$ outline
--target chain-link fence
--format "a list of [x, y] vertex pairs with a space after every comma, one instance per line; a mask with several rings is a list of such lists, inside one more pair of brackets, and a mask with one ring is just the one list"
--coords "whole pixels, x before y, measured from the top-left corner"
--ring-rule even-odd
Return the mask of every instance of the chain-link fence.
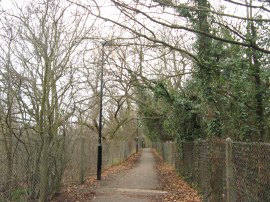
[[270, 201], [270, 144], [262, 143], [252, 143], [234, 142], [232, 145], [232, 161], [234, 181], [234, 186], [232, 194], [236, 199], [238, 201], [265, 201], [263, 202]]
[[[47, 161], [44, 161], [43, 152], [39, 152], [41, 144], [41, 142], [31, 139], [21, 138], [22, 141], [15, 139], [9, 142], [9, 147], [4, 144], [0, 144], [0, 202], [17, 201], [37, 201], [43, 193], [47, 199], [54, 193], [58, 192], [63, 184], [68, 183], [83, 183], [86, 177], [87, 176], [96, 174], [97, 166], [97, 137], [93, 136], [79, 135], [70, 134], [60, 138], [59, 141], [54, 141], [47, 145]], [[134, 140], [128, 141], [112, 141], [103, 140], [103, 161], [102, 168], [105, 169], [110, 166], [121, 162], [128, 158], [131, 154], [136, 152], [136, 143]], [[47, 168], [48, 172], [44, 172], [45, 168]]]
[[[97, 142], [93, 141], [93, 139], [89, 138], [82, 137], [73, 141], [75, 142], [70, 146], [74, 147], [69, 150], [72, 151], [71, 158], [65, 171], [63, 182], [65, 183], [69, 182], [74, 183], [74, 182], [81, 183], [84, 181], [86, 176], [92, 175], [97, 172]], [[125, 160], [132, 154], [136, 152], [136, 141], [110, 141], [103, 141], [102, 146], [102, 168], [105, 169], [110, 166], [117, 164]]]
[[29, 195], [29, 190], [31, 188], [26, 185], [28, 184], [35, 184], [36, 179], [35, 181], [34, 174], [32, 175], [28, 172], [32, 169], [26, 165], [32, 160], [29, 158], [25, 154], [25, 149], [21, 145], [17, 145], [16, 152], [7, 154], [2, 147], [0, 150], [0, 171], [1, 175], [0, 176], [0, 202], [9, 201], [27, 201], [26, 195]]
[[174, 142], [156, 143], [154, 145], [160, 154], [163, 156], [164, 160], [171, 164], [189, 183], [199, 190], [204, 201], [219, 202], [227, 201], [228, 202], [263, 202], [270, 201], [270, 144], [264, 143], [254, 143], [234, 142], [229, 139], [225, 140], [219, 140], [175, 143]]

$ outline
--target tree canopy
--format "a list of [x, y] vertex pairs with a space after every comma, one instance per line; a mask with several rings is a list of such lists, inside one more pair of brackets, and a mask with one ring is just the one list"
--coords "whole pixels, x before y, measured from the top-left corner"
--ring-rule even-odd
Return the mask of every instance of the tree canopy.
[[[269, 40], [269, 3], [251, 0], [242, 2], [232, 1], [222, 1], [218, 2], [207, 0], [177, 1], [165, 0], [128, 2], [114, 0], [110, 1], [118, 8], [124, 20], [120, 21], [104, 17], [101, 13], [93, 15], [123, 28], [127, 31], [157, 46], [161, 45], [170, 52], [157, 58], [163, 62], [158, 64], [161, 74], [157, 74], [154, 80], [149, 77], [135, 86], [138, 99], [143, 102], [138, 104], [141, 116], [150, 136], [163, 140], [170, 140], [174, 138], [187, 139], [194, 139], [210, 137], [232, 137], [237, 140], [254, 141], [269, 141], [269, 114], [268, 110], [269, 100], [269, 72], [268, 68]], [[175, 75], [174, 66], [178, 66], [185, 70], [179, 75]], [[187, 62], [180, 64], [174, 61], [183, 57]], [[177, 86], [174, 82], [175, 77], [179, 79], [181, 84]], [[142, 61], [146, 72], [149, 65]], [[165, 69], [171, 71], [165, 73]], [[189, 76], [184, 76], [185, 72]]]
[[[5, 179], [7, 190], [11, 190], [12, 186], [11, 182], [16, 173], [14, 170], [19, 154], [24, 156], [27, 184], [31, 189], [28, 197], [34, 200], [46, 201], [49, 196], [58, 193], [71, 150], [67, 151], [72, 141], [84, 136], [97, 140], [99, 110], [102, 69], [104, 67], [104, 85], [102, 127], [102, 140], [135, 140], [139, 132], [143, 133], [152, 141], [192, 140], [230, 137], [235, 140], [269, 142], [270, 112], [269, 68], [270, 40], [270, 5], [268, 1], [250, 0], [135, 0], [105, 0], [101, 1], [63, 0], [29, 0], [23, 2], [13, 1], [11, 6], [0, 0], [0, 152], [7, 163]], [[11, 201], [11, 191], [7, 196]]]

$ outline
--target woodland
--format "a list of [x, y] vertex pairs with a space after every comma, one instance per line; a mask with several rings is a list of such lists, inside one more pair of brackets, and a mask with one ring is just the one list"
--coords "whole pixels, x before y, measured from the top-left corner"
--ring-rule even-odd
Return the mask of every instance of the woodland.
[[1, 160], [6, 171], [5, 178], [4, 192], [12, 187], [12, 179], [17, 176], [18, 159], [25, 163], [30, 187], [29, 196], [33, 199], [38, 198], [43, 201], [60, 190], [62, 178], [70, 155], [67, 145], [82, 134], [97, 141], [100, 94], [101, 67], [104, 69], [103, 118], [103, 140], [131, 140], [142, 134], [152, 141], [191, 141], [205, 139], [231, 137], [234, 141], [257, 142], [270, 142], [270, 70], [269, 66], [270, 42], [270, 2], [260, 0], [88, 0], [29, 0], [20, 2], [15, 1], [0, 1], [0, 146]]
[[[228, 0], [222, 1], [198, 0], [182, 1], [162, 0], [154, 1], [136, 1], [129, 3], [122, 1], [112, 1], [115, 5], [128, 20], [126, 24], [104, 17], [100, 14], [96, 16], [113, 23], [125, 29], [141, 39], [156, 52], [161, 51], [154, 59], [149, 57], [142, 46], [139, 53], [139, 72], [134, 72], [138, 75], [131, 75], [134, 79], [134, 92], [140, 120], [148, 137], [154, 141], [159, 140], [164, 141], [177, 139], [182, 140], [192, 140], [216, 137], [222, 138], [229, 137], [238, 141], [260, 141], [267, 142], [269, 138], [269, 56], [269, 2], [252, 0], [232, 1]], [[152, 60], [156, 62], [147, 62]]]

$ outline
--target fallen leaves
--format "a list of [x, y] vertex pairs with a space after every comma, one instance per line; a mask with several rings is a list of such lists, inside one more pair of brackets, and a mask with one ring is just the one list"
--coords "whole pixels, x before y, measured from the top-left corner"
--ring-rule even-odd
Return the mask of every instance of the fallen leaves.
[[[160, 156], [154, 151], [154, 154], [157, 162], [156, 167], [157, 171], [158, 171], [161, 188], [169, 193], [167, 194], [153, 198], [152, 197], [153, 201], [172, 202], [202, 202], [197, 192], [193, 189], [184, 181], [180, 178], [172, 167], [164, 163]], [[61, 191], [60, 194], [53, 198], [50, 202], [82, 202], [89, 201], [96, 196], [94, 191], [93, 193], [92, 188], [100, 186], [100, 181], [96, 181], [96, 176], [89, 176], [85, 181], [84, 185], [65, 185]], [[140, 156], [140, 154], [134, 154], [126, 161], [122, 163], [108, 168], [103, 171], [102, 176], [102, 181], [107, 180], [119, 173], [130, 169], [134, 167], [136, 163]]]
[[[90, 201], [96, 194], [92, 191], [92, 187], [96, 187], [100, 186], [100, 182], [102, 182], [96, 180], [96, 176], [93, 175], [86, 178], [85, 182], [81, 185], [69, 184], [64, 185], [59, 194], [52, 198], [51, 202], [79, 202]], [[126, 161], [117, 165], [112, 166], [108, 168], [105, 168], [103, 172], [102, 173], [102, 181], [106, 180], [112, 177], [118, 173], [128, 170], [134, 167], [141, 154], [141, 153], [137, 154], [134, 154], [129, 157]]]
[[161, 201], [168, 202], [201, 202], [201, 200], [198, 193], [187, 184], [184, 180], [179, 177], [174, 169], [169, 165], [163, 162], [162, 158], [153, 150], [153, 152], [155, 156], [157, 162], [156, 167], [157, 170], [159, 175], [159, 179], [161, 184], [161, 188], [166, 191], [168, 191], [168, 194], [163, 195], [161, 199]]

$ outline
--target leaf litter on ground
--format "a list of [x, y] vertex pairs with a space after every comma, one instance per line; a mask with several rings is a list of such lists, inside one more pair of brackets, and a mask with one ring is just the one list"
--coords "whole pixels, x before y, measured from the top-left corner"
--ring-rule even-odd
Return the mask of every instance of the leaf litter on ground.
[[102, 181], [107, 180], [119, 173], [133, 168], [141, 155], [140, 151], [138, 154], [134, 154], [130, 156], [127, 160], [119, 164], [106, 168], [102, 173], [102, 177], [101, 181], [100, 181], [96, 180], [96, 176], [94, 175], [87, 177], [82, 185], [72, 184], [65, 184], [61, 190], [59, 194], [58, 194], [52, 198], [51, 202], [80, 202], [89, 201], [95, 197], [95, 193], [91, 190], [93, 187], [97, 187], [100, 186], [101, 182]]
[[[169, 165], [164, 162], [159, 154], [154, 150], [153, 151], [156, 161], [156, 168], [159, 176], [160, 184], [160, 189], [168, 192], [168, 194], [163, 195], [156, 198], [152, 198], [151, 197], [152, 201], [173, 202], [201, 202], [199, 194], [186, 183], [182, 178], [178, 176], [177, 172]], [[87, 177], [83, 185], [69, 184], [64, 185], [59, 194], [52, 198], [51, 202], [80, 202], [89, 201], [95, 197], [95, 192], [91, 191], [93, 187], [99, 187], [102, 181], [111, 179], [112, 177], [121, 172], [129, 170], [133, 168], [141, 155], [140, 153], [131, 156], [125, 162], [112, 166], [106, 169], [102, 173], [102, 180], [97, 182], [95, 175]]]
[[191, 188], [191, 186], [180, 177], [177, 173], [173, 167], [163, 161], [161, 157], [156, 151], [157, 150], [153, 150], [153, 153], [155, 157], [157, 164], [156, 162], [156, 167], [161, 185], [161, 189], [168, 192], [168, 194], [163, 195], [159, 200], [159, 201], [170, 202], [200, 202], [202, 201], [197, 191]]

